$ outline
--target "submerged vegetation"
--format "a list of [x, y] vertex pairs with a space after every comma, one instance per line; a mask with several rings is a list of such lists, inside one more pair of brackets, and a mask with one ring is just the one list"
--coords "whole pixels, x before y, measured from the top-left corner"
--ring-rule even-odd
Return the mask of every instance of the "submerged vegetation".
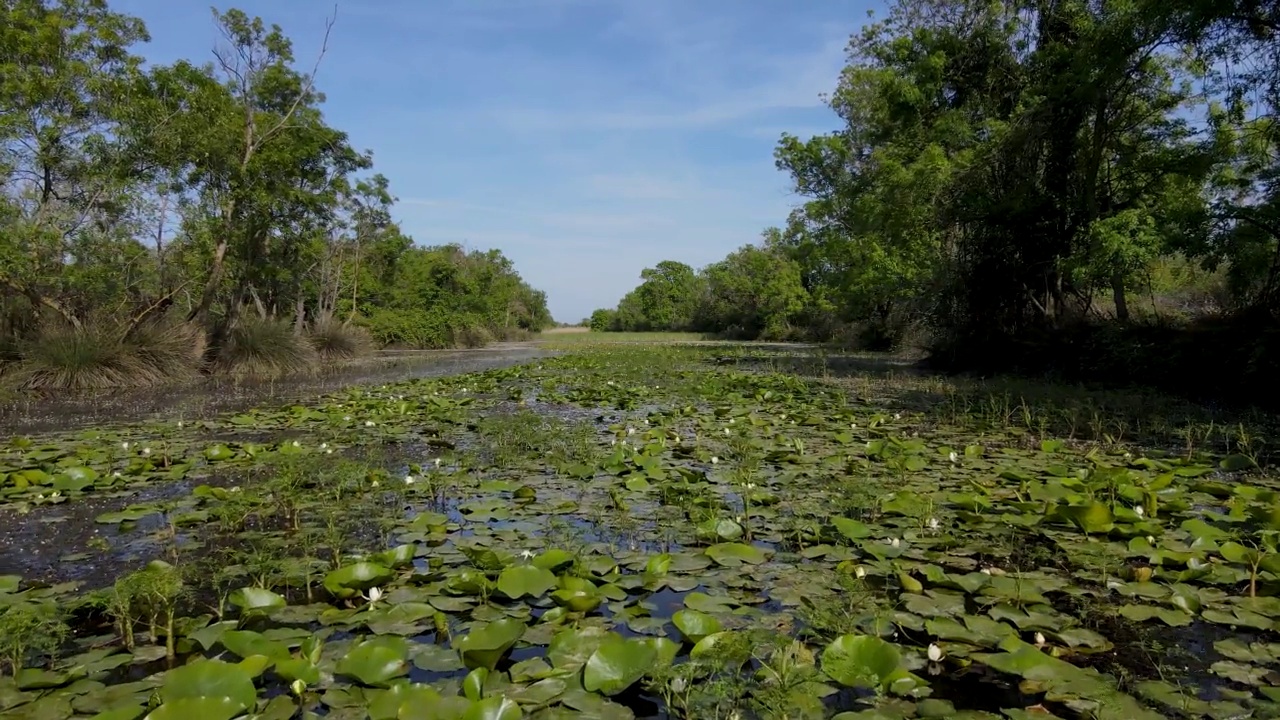
[[732, 345], [595, 344], [581, 341], [566, 355], [499, 370], [345, 390], [287, 407], [266, 407], [191, 424], [170, 420], [11, 439], [0, 453], [1, 571], [0, 624], [0, 716], [53, 718], [559, 718], [1116, 718], [1268, 717], [1279, 713], [1277, 496], [1265, 419], [1232, 417], [1148, 396], [1060, 396], [1030, 387], [962, 386], [940, 378], [900, 373], [872, 358]]
[[353, 147], [345, 133], [326, 124], [312, 60], [300, 66], [280, 29], [235, 9], [215, 13], [220, 45], [211, 58], [147, 65], [137, 51], [149, 38], [143, 24], [97, 0], [18, 0], [0, 5], [0, 305], [0, 381], [32, 389], [72, 389], [153, 385], [212, 370], [239, 376], [305, 370], [315, 365], [314, 351], [327, 360], [352, 357], [378, 344], [417, 348], [471, 346], [540, 329], [550, 324], [544, 293], [528, 287], [502, 253], [453, 246], [419, 247], [391, 219], [395, 201], [386, 178], [374, 173], [372, 156]]

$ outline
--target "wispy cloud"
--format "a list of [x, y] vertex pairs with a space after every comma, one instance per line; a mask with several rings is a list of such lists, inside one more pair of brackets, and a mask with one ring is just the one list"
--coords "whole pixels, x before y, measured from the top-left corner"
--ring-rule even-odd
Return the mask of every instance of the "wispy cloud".
[[[819, 97], [835, 88], [847, 41], [869, 9], [881, 4], [838, 0], [504, 0], [381, 0], [342, 4], [319, 81], [328, 98], [326, 118], [349, 133], [356, 146], [373, 150], [377, 169], [390, 177], [401, 223], [421, 244], [457, 243], [502, 249], [531, 283], [546, 290], [555, 316], [575, 321], [597, 307], [611, 305], [637, 283], [640, 270], [667, 258], [702, 266], [757, 238], [763, 226], [782, 223], [796, 198], [788, 196], [789, 181], [774, 168], [772, 150], [781, 131], [804, 135], [833, 130], [837, 121]], [[214, 39], [206, 8], [163, 0], [111, 0], [148, 21], [160, 61], [194, 55], [205, 59]], [[306, 66], [314, 58], [329, 6], [306, 0], [240, 0], [241, 8], [284, 26]]]

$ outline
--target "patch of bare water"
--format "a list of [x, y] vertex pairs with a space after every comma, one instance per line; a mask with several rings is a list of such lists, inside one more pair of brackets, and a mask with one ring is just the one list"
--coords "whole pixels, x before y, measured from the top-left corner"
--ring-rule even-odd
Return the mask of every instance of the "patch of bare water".
[[556, 353], [534, 343], [500, 343], [483, 348], [469, 350], [384, 352], [373, 358], [343, 365], [318, 375], [271, 382], [237, 383], [211, 378], [195, 384], [163, 389], [148, 388], [72, 396], [21, 397], [0, 406], [0, 436], [30, 433], [67, 431], [88, 427], [157, 419], [202, 420], [222, 413], [239, 411], [260, 405], [277, 405], [355, 385], [394, 383], [417, 378], [455, 375], [517, 365]]

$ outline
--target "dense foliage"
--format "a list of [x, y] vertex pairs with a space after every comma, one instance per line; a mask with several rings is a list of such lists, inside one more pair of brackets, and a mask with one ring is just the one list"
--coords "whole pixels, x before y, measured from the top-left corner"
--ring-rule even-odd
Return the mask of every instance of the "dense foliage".
[[97, 363], [58, 340], [102, 335], [121, 347], [136, 347], [150, 325], [190, 325], [202, 331], [187, 353], [189, 364], [216, 361], [248, 315], [261, 327], [286, 323], [299, 338], [323, 325], [331, 337], [338, 327], [366, 326], [378, 341], [424, 347], [477, 342], [518, 329], [538, 329], [550, 322], [543, 294], [527, 286], [499, 251], [469, 252], [457, 246], [417, 248], [390, 217], [394, 201], [385, 178], [372, 172], [372, 155], [353, 149], [346, 134], [326, 123], [312, 68], [298, 69], [289, 39], [276, 27], [235, 9], [214, 14], [222, 37], [211, 62], [145, 66], [135, 48], [149, 38], [141, 20], [112, 11], [103, 0], [7, 0], [0, 5], [0, 358], [21, 367], [51, 342], [83, 364]]
[[[1218, 0], [1178, 4], [1153, 0], [1055, 1], [898, 0], [883, 21], [868, 25], [849, 42], [848, 63], [828, 101], [842, 123], [836, 131], [806, 139], [785, 134], [776, 148], [777, 166], [789, 174], [804, 201], [782, 227], [768, 230], [762, 247], [733, 255], [770, 253], [779, 271], [771, 280], [735, 278], [761, 308], [755, 322], [717, 311], [734, 292], [712, 288], [713, 268], [688, 285], [703, 293], [703, 329], [739, 328], [770, 335], [789, 325], [821, 339], [858, 327], [890, 343], [912, 327], [927, 329], [939, 345], [958, 350], [997, 347], [1000, 340], [1100, 320], [1128, 325], [1150, 318], [1180, 319], [1212, 313], [1248, 316], [1273, 328], [1280, 287], [1280, 134], [1276, 133], [1280, 12], [1275, 4]], [[613, 327], [679, 327], [664, 323], [647, 281], [619, 305]], [[794, 267], [802, 290], [788, 281]]]

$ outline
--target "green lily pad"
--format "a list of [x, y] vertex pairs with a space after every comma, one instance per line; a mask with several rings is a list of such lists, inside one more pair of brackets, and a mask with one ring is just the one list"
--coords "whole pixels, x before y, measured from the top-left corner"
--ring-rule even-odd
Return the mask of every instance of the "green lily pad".
[[635, 638], [627, 638], [611, 633], [605, 637], [585, 665], [583, 676], [583, 688], [590, 692], [598, 692], [607, 696], [613, 696], [625, 690], [649, 672], [657, 658], [657, 650], [650, 644]]

